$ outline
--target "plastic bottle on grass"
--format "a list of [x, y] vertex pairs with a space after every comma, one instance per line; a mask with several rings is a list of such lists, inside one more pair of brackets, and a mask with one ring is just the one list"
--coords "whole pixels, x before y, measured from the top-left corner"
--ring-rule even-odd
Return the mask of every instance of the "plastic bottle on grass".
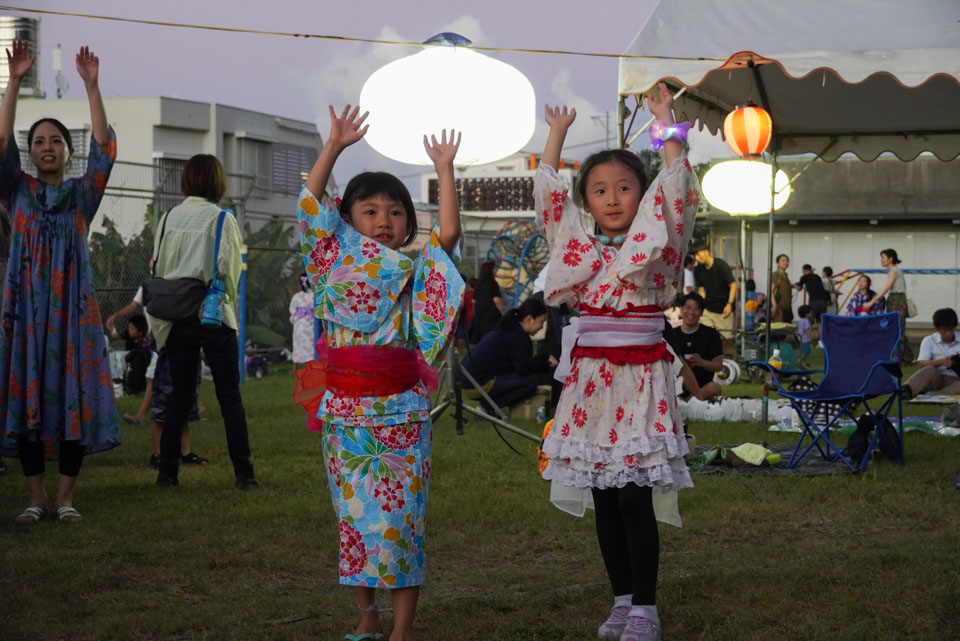
[[[783, 363], [779, 349], [775, 348], [768, 362], [770, 366], [778, 370], [782, 369]], [[775, 382], [772, 374], [768, 374], [766, 381], [767, 388], [773, 390], [777, 389], [777, 383]]]

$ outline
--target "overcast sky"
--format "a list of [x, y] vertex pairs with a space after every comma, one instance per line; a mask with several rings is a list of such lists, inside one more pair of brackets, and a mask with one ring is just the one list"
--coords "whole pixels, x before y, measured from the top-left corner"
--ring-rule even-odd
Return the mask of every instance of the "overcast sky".
[[[83, 87], [73, 64], [73, 53], [85, 43], [101, 58], [101, 88], [106, 97], [166, 96], [219, 103], [317, 123], [324, 140], [328, 130], [327, 104], [355, 103], [366, 76], [387, 62], [418, 51], [408, 47], [187, 29], [61, 16], [41, 16], [41, 78], [48, 97], [56, 94], [50, 54], [59, 42], [63, 49], [64, 73], [71, 85], [65, 97], [83, 97]], [[81, 13], [227, 27], [421, 42], [439, 32], [454, 31], [484, 46], [619, 53], [625, 50], [657, 1], [653, 0], [567, 0], [551, 3], [520, 0], [484, 0], [477, 2], [418, 0], [404, 2], [380, 0], [271, 0], [267, 2], [240, 2], [233, 0], [21, 0], [17, 6]], [[605, 146], [606, 130], [587, 116], [610, 114], [611, 140], [614, 135], [618, 61], [614, 58], [494, 52], [495, 57], [517, 67], [532, 81], [538, 101], [576, 106], [579, 117], [568, 138], [569, 146], [566, 157], [578, 157]], [[365, 169], [381, 169], [401, 175], [419, 173], [422, 169], [389, 161], [361, 142], [339, 166], [334, 176], [341, 185], [355, 172]], [[691, 159], [696, 162], [730, 154], [720, 138], [692, 137]], [[540, 151], [545, 137], [545, 126], [541, 123], [525, 151]]]

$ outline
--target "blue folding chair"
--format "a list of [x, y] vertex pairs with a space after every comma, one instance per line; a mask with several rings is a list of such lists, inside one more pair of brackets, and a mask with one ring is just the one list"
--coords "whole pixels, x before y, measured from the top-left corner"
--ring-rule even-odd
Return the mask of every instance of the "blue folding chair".
[[[815, 446], [825, 460], [840, 460], [852, 471], [864, 469], [876, 445], [883, 425], [896, 404], [897, 412], [896, 421], [900, 442], [900, 462], [905, 463], [903, 442], [901, 370], [899, 361], [900, 319], [897, 312], [861, 317], [852, 317], [824, 314], [821, 319], [821, 338], [824, 348], [824, 370], [778, 370], [765, 362], [750, 362], [753, 366], [763, 367], [771, 374], [781, 396], [788, 399], [803, 422], [803, 430], [787, 466], [793, 469]], [[877, 426], [862, 460], [850, 461], [842, 448], [830, 439], [830, 430], [844, 416], [857, 420], [853, 412], [861, 405]], [[824, 374], [819, 385], [813, 390], [789, 391], [780, 386], [779, 376], [818, 373]], [[834, 404], [821, 425], [811, 418], [829, 404]], [[805, 440], [809, 435], [811, 442], [804, 447]]]

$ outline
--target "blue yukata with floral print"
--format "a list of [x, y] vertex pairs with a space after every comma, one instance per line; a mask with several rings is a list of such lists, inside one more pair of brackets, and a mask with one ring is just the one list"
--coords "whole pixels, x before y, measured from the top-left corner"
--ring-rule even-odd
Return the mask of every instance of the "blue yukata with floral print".
[[[334, 509], [339, 522], [340, 584], [376, 588], [402, 588], [420, 585], [424, 579], [425, 516], [430, 474], [431, 427], [430, 416], [431, 403], [427, 387], [421, 379], [410, 390], [378, 397], [348, 397], [325, 390], [317, 414], [322, 423], [322, 448]], [[304, 186], [298, 206], [299, 231], [306, 274], [315, 292], [315, 315], [323, 321], [323, 337], [330, 349], [348, 346], [388, 346], [418, 351], [427, 365], [435, 364], [454, 328], [465, 286], [456, 266], [460, 252], [448, 255], [439, 244], [436, 227], [421, 252], [413, 259], [359, 233]]]

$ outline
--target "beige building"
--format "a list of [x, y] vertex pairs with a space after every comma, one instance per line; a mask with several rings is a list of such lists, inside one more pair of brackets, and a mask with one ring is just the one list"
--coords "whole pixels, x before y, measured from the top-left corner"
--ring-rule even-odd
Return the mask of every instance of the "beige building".
[[[111, 219], [125, 237], [135, 234], [143, 223], [144, 202], [152, 202], [157, 210], [164, 211], [180, 202], [179, 175], [186, 160], [194, 154], [205, 153], [217, 155], [229, 175], [227, 199], [232, 202], [241, 221], [249, 221], [253, 226], [276, 215], [294, 219], [296, 197], [323, 144], [314, 124], [225, 105], [164, 97], [105, 98], [105, 106], [109, 122], [116, 132], [118, 143], [117, 163], [109, 181], [107, 194], [92, 231], [102, 228], [105, 218]], [[89, 108], [86, 99], [55, 100], [23, 98], [19, 101], [15, 129], [22, 152], [26, 146], [26, 131], [36, 119], [47, 116], [59, 119], [71, 132], [76, 152], [69, 175], [82, 174], [91, 134]], [[29, 159], [22, 153], [26, 171], [33, 170]]]

